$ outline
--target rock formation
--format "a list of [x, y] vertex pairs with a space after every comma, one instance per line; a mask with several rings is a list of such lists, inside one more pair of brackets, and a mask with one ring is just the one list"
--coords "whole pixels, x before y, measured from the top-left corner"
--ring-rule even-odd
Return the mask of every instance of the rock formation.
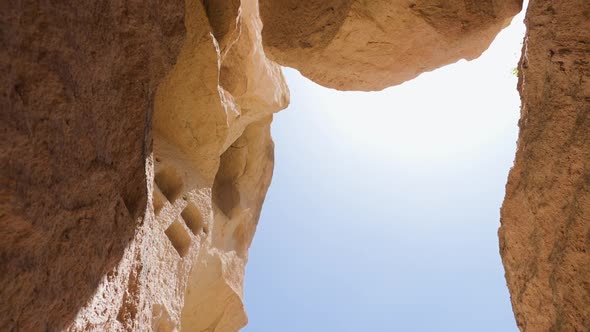
[[272, 114], [288, 105], [288, 91], [278, 65], [268, 61], [261, 47], [261, 25], [256, 1], [114, 1], [57, 3], [5, 2], [1, 5], [0, 63], [5, 74], [2, 79], [2, 143], [0, 259], [0, 331], [119, 330], [189, 331], [236, 331], [247, 322], [242, 303], [243, 273], [249, 247], [272, 172], [274, 146], [269, 134]]
[[519, 89], [522, 101], [520, 128], [515, 164], [509, 175], [505, 199], [501, 213], [500, 248], [514, 311], [519, 328], [523, 331], [590, 331], [590, 2], [566, 0], [562, 1], [535, 0], [530, 2], [526, 17], [527, 33], [519, 66]]
[[[247, 323], [242, 301], [243, 276], [249, 248], [272, 173], [274, 148], [270, 134], [271, 115], [287, 106], [289, 95], [278, 64], [292, 66], [320, 84], [344, 90], [374, 90], [397, 84], [461, 58], [475, 59], [520, 9], [520, 0], [448, 1], [435, 0], [377, 1], [216, 0], [94, 1], [74, 2], [3, 1], [0, 5], [1, 126], [0, 219], [0, 331], [74, 330], [236, 331]], [[589, 328], [590, 237], [590, 167], [589, 4], [575, 0], [533, 0], [527, 18], [529, 30], [520, 67], [520, 89], [523, 100], [521, 131], [515, 166], [510, 175], [502, 214], [501, 249], [516, 318], [521, 330], [583, 330]]]
[[263, 38], [266, 51], [270, 58], [283, 65], [296, 68], [305, 76], [322, 85], [341, 90], [380, 90], [416, 77], [420, 74], [457, 61], [462, 58], [471, 59], [477, 58], [489, 45], [498, 32], [508, 24], [513, 16], [520, 11], [522, 0], [487, 0], [483, 1], [423, 0], [390, 1], [386, 0], [336, 0], [303, 2], [298, 0], [260, 0], [261, 15], [264, 23]]
[[0, 331], [48, 331], [93, 329], [117, 330], [151, 322], [151, 303], [146, 285], [155, 267], [154, 238], [158, 236], [150, 208], [153, 167], [152, 146], [152, 122], [155, 91], [178, 57], [185, 36], [184, 3], [163, 1], [145, 5], [143, 1], [83, 1], [73, 2], [1, 1], [0, 8], [1, 121], [0, 254]]

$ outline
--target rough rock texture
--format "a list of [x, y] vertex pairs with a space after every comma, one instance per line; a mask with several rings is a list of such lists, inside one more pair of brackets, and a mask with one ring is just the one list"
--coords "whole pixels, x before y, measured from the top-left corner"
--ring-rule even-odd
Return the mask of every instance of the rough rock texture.
[[454, 62], [462, 58], [473, 59], [479, 56], [489, 45], [498, 32], [508, 24], [513, 16], [521, 9], [522, 0], [343, 0], [302, 1], [298, 0], [260, 0], [261, 15], [264, 23], [263, 38], [265, 49], [271, 58], [281, 64], [298, 69], [303, 75], [322, 85], [342, 90], [378, 90], [407, 81], [422, 73]]
[[206, 2], [187, 1], [186, 19], [187, 35], [176, 65], [160, 85], [155, 99], [154, 132], [155, 175], [154, 194], [154, 209], [163, 247], [159, 249], [161, 261], [171, 265], [162, 266], [150, 280], [158, 280], [158, 289], [175, 289], [178, 293], [167, 296], [154, 295], [155, 302], [165, 313], [163, 323], [152, 320], [154, 330], [162, 325], [182, 328], [189, 331], [236, 331], [248, 322], [242, 302], [243, 275], [249, 247], [272, 174], [274, 148], [270, 135], [270, 124], [273, 113], [288, 105], [288, 91], [279, 66], [267, 60], [261, 45], [261, 23], [258, 17], [258, 2], [251, 0], [237, 1], [211, 0]]
[[519, 138], [515, 164], [509, 175], [505, 200], [501, 213], [500, 247], [513, 307], [519, 328], [523, 331], [590, 331], [590, 2], [574, 0], [553, 1], [545, 0], [530, 0], [526, 18], [527, 32], [519, 68], [519, 89], [522, 101]]
[[244, 269], [248, 249], [272, 173], [273, 145], [270, 135], [271, 115], [288, 104], [288, 92], [279, 67], [265, 58], [261, 43], [261, 28], [256, 1], [113, 1], [58, 3], [6, 1], [0, 5], [1, 126], [0, 277], [0, 331], [116, 330], [195, 331], [236, 331], [247, 322], [241, 299]]
[[148, 246], [146, 233], [151, 222], [146, 205], [149, 199], [151, 140], [151, 123], [154, 94], [160, 81], [175, 63], [185, 34], [183, 2], [167, 0], [146, 2], [132, 1], [82, 1], [72, 2], [0, 1], [0, 106], [1, 110], [0, 127], [0, 224], [0, 331], [59, 331], [75, 325], [78, 329], [102, 326], [108, 330], [126, 326], [127, 321], [139, 322], [145, 300], [142, 287], [147, 269], [142, 266]]
[[[236, 331], [247, 322], [242, 300], [243, 275], [249, 248], [272, 174], [273, 146], [269, 131], [273, 113], [287, 106], [289, 94], [278, 65], [267, 59], [262, 44], [279, 63], [293, 66], [321, 84], [342, 89], [381, 89], [456, 60], [477, 57], [520, 8], [520, 0], [411, 1], [325, 0], [319, 1], [261, 0], [264, 33], [257, 0], [187, 0], [42, 2], [9, 0], [0, 3], [0, 107], [0, 160], [0, 331], [124, 331]], [[589, 329], [590, 161], [589, 4], [580, 0], [548, 1], [532, 0], [527, 21], [529, 29], [519, 73], [523, 105], [519, 147], [502, 212], [501, 249], [517, 321], [524, 331], [583, 331]]]

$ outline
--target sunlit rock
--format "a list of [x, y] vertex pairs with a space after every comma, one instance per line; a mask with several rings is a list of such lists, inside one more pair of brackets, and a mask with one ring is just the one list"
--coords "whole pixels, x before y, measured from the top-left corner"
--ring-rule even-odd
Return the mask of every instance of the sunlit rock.
[[273, 145], [270, 135], [271, 114], [287, 106], [289, 95], [279, 66], [267, 59], [262, 48], [257, 1], [169, 1], [158, 3], [108, 1], [95, 3], [2, 6], [3, 47], [0, 58], [4, 70], [2, 103], [2, 229], [0, 233], [1, 275], [0, 330], [83, 330], [236, 331], [247, 323], [242, 301], [243, 274], [249, 248], [272, 173]]
[[[274, 113], [288, 106], [289, 94], [278, 63], [294, 67], [320, 84], [340, 89], [374, 90], [393, 85], [462, 58], [472, 59], [480, 55], [521, 6], [520, 0], [456, 1], [330, 1], [260, 0], [262, 20], [256, 0], [157, 1], [153, 2], [112, 0], [38, 3], [6, 2], [0, 5], [1, 127], [0, 216], [0, 331], [32, 331], [237, 331], [248, 322], [242, 300], [245, 263], [272, 174], [274, 150], [269, 128]], [[586, 330], [589, 324], [589, 156], [588, 15], [588, 3], [572, 0], [558, 2], [532, 0], [527, 22], [529, 30], [520, 67], [520, 89], [523, 100], [521, 131], [515, 167], [511, 172], [502, 213], [501, 250], [516, 317], [521, 330]]]
[[309, 1], [289, 0], [260, 0], [261, 14], [264, 23], [263, 36], [264, 45], [269, 57], [280, 64], [298, 69], [303, 75], [322, 85], [341, 90], [378, 90], [407, 81], [426, 71], [430, 71], [463, 58], [470, 60], [479, 56], [489, 45], [500, 30], [508, 25], [513, 16], [521, 10], [522, 0], [489, 0], [483, 1], [433, 0], [406, 0], [400, 1], [378, 0], [313, 0]]
[[519, 86], [522, 102], [518, 147], [514, 166], [509, 175], [505, 199], [501, 212], [500, 247], [513, 308], [519, 328], [523, 331], [588, 331], [590, 325], [590, 2], [537, 0], [530, 2], [525, 23], [528, 29], [519, 66]]

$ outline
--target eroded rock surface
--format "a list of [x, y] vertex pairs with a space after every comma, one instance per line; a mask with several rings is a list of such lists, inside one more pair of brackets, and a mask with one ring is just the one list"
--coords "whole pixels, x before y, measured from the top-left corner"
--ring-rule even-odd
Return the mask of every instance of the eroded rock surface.
[[2, 1], [0, 5], [0, 110], [0, 225], [0, 331], [57, 331], [67, 329], [132, 329], [147, 321], [144, 310], [146, 273], [149, 269], [145, 253], [150, 244], [146, 235], [151, 222], [146, 204], [150, 199], [152, 117], [155, 92], [161, 80], [175, 63], [185, 34], [184, 19], [184, 3], [180, 1], [151, 1], [78, 1], [74, 2]]
[[341, 90], [378, 90], [407, 81], [426, 71], [430, 71], [463, 58], [471, 60], [478, 57], [489, 45], [498, 32], [510, 23], [511, 18], [521, 10], [522, 0], [406, 0], [400, 1], [378, 0], [316, 0], [310, 1], [288, 0], [260, 0], [261, 15], [264, 23], [263, 38], [265, 49], [270, 58], [283, 65], [298, 69], [302, 74], [319, 84]]
[[247, 321], [242, 302], [243, 277], [247, 254], [272, 173], [274, 147], [269, 133], [272, 114], [288, 104], [288, 91], [278, 66], [267, 59], [262, 49], [257, 1], [114, 1], [67, 4], [38, 4], [34, 2], [4, 2], [0, 8], [2, 87], [2, 142], [0, 258], [0, 331], [89, 330], [238, 331]]
[[519, 328], [523, 331], [588, 331], [590, 327], [590, 2], [571, 0], [557, 1], [531, 0], [526, 17], [527, 32], [519, 68], [519, 86], [522, 102], [519, 139], [514, 168], [510, 172], [501, 214], [500, 247], [513, 307]]
[[[264, 198], [271, 180], [274, 148], [270, 133], [272, 114], [287, 106], [289, 94], [278, 65], [267, 58], [295, 67], [320, 84], [341, 89], [374, 90], [397, 84], [457, 59], [477, 57], [520, 8], [520, 0], [452, 1], [332, 1], [260, 0], [263, 27], [257, 0], [111, 1], [65, 3], [5, 0], [0, 6], [1, 127], [0, 216], [0, 330], [195, 331], [236, 331], [248, 322], [242, 301], [244, 268]], [[533, 0], [527, 18], [529, 30], [520, 70], [520, 87], [523, 103], [519, 148], [502, 212], [501, 249], [517, 321], [524, 331], [588, 329], [590, 143], [588, 66], [590, 9], [585, 1], [567, 0], [557, 3]]]

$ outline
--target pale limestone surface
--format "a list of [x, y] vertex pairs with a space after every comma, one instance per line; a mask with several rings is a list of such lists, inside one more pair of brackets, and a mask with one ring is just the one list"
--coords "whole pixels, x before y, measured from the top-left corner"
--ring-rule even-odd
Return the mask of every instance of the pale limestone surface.
[[[154, 274], [148, 278], [155, 287], [151, 295], [152, 315], [151, 325], [155, 329], [181, 329], [189, 331], [236, 331], [248, 322], [242, 301], [244, 272], [248, 250], [271, 178], [274, 158], [270, 127], [273, 113], [287, 106], [289, 94], [279, 66], [267, 60], [261, 45], [261, 26], [256, 0], [239, 1], [209, 1], [203, 6], [198, 2], [187, 2], [186, 18], [187, 35], [176, 65], [159, 86], [155, 100], [154, 129], [154, 157], [155, 161], [154, 206], [156, 233], [162, 247], [154, 251], [159, 257], [148, 261], [158, 263], [153, 268]], [[176, 290], [162, 297], [162, 290]]]

